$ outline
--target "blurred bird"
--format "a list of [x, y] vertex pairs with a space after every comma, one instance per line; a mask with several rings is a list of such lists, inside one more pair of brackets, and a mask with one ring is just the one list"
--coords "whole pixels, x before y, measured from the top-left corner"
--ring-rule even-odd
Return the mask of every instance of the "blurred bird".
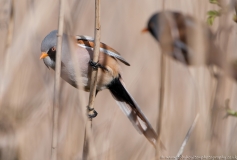
[[217, 47], [214, 43], [214, 35], [207, 26], [199, 22], [191, 16], [185, 15], [179, 12], [169, 11], [164, 12], [159, 12], [152, 15], [147, 24], [146, 28], [141, 31], [144, 32], [148, 32], [160, 43], [163, 39], [161, 38], [167, 37], [167, 30], [169, 30], [171, 37], [171, 41], [172, 53], [167, 53], [172, 57], [178, 61], [184, 64], [188, 65], [192, 65], [192, 61], [198, 56], [193, 46], [189, 43], [190, 39], [195, 39], [195, 32], [197, 33], [198, 24], [202, 28], [202, 32], [199, 32], [205, 41], [202, 41], [203, 45], [205, 49], [205, 64], [210, 65], [214, 65], [221, 66], [222, 55], [223, 56]]
[[[85, 91], [89, 91], [90, 89], [91, 72], [93, 68], [98, 68], [97, 84], [96, 89], [96, 93], [104, 89], [109, 89], [109, 90], [117, 102], [117, 103], [121, 109], [129, 119], [138, 132], [143, 134], [154, 146], [156, 145], [157, 135], [146, 117], [143, 113], [138, 105], [126, 89], [120, 73], [120, 67], [118, 61], [122, 62], [126, 65], [131, 66], [125, 59], [121, 57], [119, 53], [107, 45], [103, 43], [100, 44], [100, 48], [99, 61], [94, 63], [91, 59], [93, 58], [93, 53], [94, 39], [90, 37], [86, 36], [78, 36], [74, 37], [64, 34], [63, 37], [62, 47], [61, 66], [61, 77], [70, 84], [75, 87], [79, 89], [76, 79], [73, 62], [71, 58], [71, 53], [74, 52], [78, 63], [80, 68], [83, 86]], [[54, 30], [47, 35], [42, 42], [41, 47], [41, 51], [42, 53], [40, 57], [44, 62], [46, 66], [51, 68], [55, 70], [56, 57], [57, 37], [57, 30]], [[74, 40], [75, 50], [72, 50], [69, 45], [70, 39]], [[93, 118], [98, 114], [94, 109], [94, 115], [89, 118]]]
[[[144, 32], [145, 32], [149, 31], [154, 38], [158, 41], [160, 41], [160, 35], [159, 30], [161, 26], [160, 25], [160, 19], [163, 13], [166, 13], [164, 12], [159, 12], [154, 14], [153, 14], [150, 18], [147, 25], [147, 28], [145, 28], [141, 31]], [[180, 31], [180, 38], [181, 39], [185, 42], [184, 30], [186, 26], [185, 26], [184, 22], [184, 18], [185, 18], [182, 13], [177, 12], [165, 11], [170, 14], [177, 25], [177, 27]]]
[[[181, 55], [177, 55], [177, 52], [172, 53], [173, 58], [185, 64], [190, 64], [189, 59], [187, 53], [188, 55], [188, 49], [186, 45], [187, 39], [186, 40], [185, 30], [186, 26], [185, 19], [184, 15], [178, 12], [167, 12], [171, 17], [175, 24], [179, 33], [179, 37], [177, 37], [174, 41], [173, 47], [180, 49], [182, 52], [182, 54]], [[148, 28], [143, 29], [142, 32], [146, 32], [149, 31], [154, 38], [160, 43], [161, 33], [164, 30], [161, 28], [165, 26], [160, 25], [162, 16], [165, 16], [163, 11], [158, 13], [154, 13], [156, 14], [152, 15], [148, 22], [147, 27]], [[193, 20], [189, 19], [190, 22], [193, 23]]]

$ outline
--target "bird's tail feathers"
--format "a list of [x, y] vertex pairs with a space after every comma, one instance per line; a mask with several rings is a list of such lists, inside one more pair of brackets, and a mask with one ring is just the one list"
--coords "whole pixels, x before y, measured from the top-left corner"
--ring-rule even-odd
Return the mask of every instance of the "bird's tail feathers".
[[[138, 132], [144, 134], [144, 135], [153, 146], [156, 147], [156, 142], [158, 137], [156, 133], [152, 127], [148, 120], [145, 116], [136, 102], [129, 93], [126, 89], [124, 84], [121, 78], [117, 78], [113, 80], [113, 81], [108, 87], [110, 91], [114, 97], [117, 101], [116, 101], [119, 106], [124, 113], [129, 119]], [[164, 148], [165, 148], [163, 144], [161, 142], [161, 147]]]

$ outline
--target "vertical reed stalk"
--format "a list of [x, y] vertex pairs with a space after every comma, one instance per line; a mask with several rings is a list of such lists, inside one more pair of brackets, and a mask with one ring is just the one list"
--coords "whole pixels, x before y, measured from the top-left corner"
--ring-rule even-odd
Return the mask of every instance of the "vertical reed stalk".
[[58, 32], [57, 45], [56, 64], [55, 75], [54, 92], [53, 111], [53, 123], [52, 130], [53, 128], [52, 141], [52, 146], [51, 151], [52, 149], [51, 156], [51, 160], [57, 160], [57, 148], [58, 130], [58, 122], [59, 106], [60, 88], [60, 81], [61, 65], [61, 61], [62, 43], [63, 32], [64, 18], [64, 0], [60, 0], [60, 6], [59, 17]]
[[165, 62], [166, 58], [165, 60], [165, 55], [163, 54], [161, 54], [160, 71], [160, 80], [161, 78], [160, 87], [159, 104], [159, 112], [157, 120], [157, 136], [158, 134], [157, 143], [156, 157], [159, 159], [160, 155], [160, 137], [162, 126], [162, 116], [164, 100], [165, 86], [165, 67], [166, 69], [165, 64], [166, 64]]
[[[155, 154], [157, 155], [155, 155], [157, 159], [160, 159], [160, 135], [162, 127], [162, 116], [164, 100], [165, 86], [165, 65], [166, 67], [165, 59], [166, 61], [164, 53], [161, 54], [160, 67], [160, 85], [159, 94], [160, 92], [159, 97], [159, 111], [157, 121], [157, 136], [158, 134], [157, 142], [156, 146], [157, 146], [156, 152]], [[162, 5], [163, 8], [161, 9], [164, 11], [165, 0], [163, 0]], [[157, 21], [159, 22], [159, 18]]]
[[[100, 24], [100, 0], [95, 0], [95, 27], [94, 31], [95, 39], [95, 44], [93, 49], [94, 53], [93, 54], [93, 62], [98, 62], [99, 58], [100, 46], [100, 37], [101, 33]], [[89, 98], [88, 107], [92, 109], [90, 112], [88, 109], [88, 115], [92, 115], [93, 113], [94, 103], [96, 90], [97, 82], [97, 77], [98, 69], [92, 69], [91, 75], [90, 90]], [[90, 144], [91, 145], [90, 141], [92, 125], [92, 119], [88, 119], [86, 126], [84, 142], [83, 151], [83, 159], [88, 159], [88, 157], [93, 158], [91, 157], [90, 156], [91, 148]]]
[[[95, 28], [94, 32], [95, 38], [95, 44], [93, 50], [94, 50], [93, 57], [93, 62], [98, 62], [99, 58], [100, 42], [101, 29], [100, 28], [100, 0], [95, 0]], [[95, 94], [96, 90], [97, 80], [97, 76], [98, 70], [96, 69], [92, 69], [91, 77], [90, 90], [89, 101], [88, 106], [93, 109], [94, 107]], [[88, 114], [93, 114], [93, 111], [88, 111]], [[93, 121], [91, 120], [90, 120], [91, 122]]]

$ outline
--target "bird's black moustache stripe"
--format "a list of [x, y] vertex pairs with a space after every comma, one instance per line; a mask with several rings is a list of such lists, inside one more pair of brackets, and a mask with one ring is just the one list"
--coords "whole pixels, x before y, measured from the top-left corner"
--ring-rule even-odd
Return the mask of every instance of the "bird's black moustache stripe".
[[56, 61], [56, 51], [52, 51], [51, 48], [48, 52], [48, 55], [52, 61], [53, 60], [55, 63]]

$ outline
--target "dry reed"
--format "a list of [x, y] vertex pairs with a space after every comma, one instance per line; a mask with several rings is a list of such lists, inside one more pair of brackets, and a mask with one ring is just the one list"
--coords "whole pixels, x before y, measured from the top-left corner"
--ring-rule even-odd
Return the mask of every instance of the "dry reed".
[[[54, 72], [46, 68], [43, 62], [39, 60], [41, 41], [50, 31], [57, 28], [58, 20], [58, 1], [52, 0], [43, 0], [39, 1], [27, 0], [14, 1], [13, 6], [9, 5], [10, 1], [2, 0], [0, 4], [0, 35], [2, 39], [0, 45], [0, 159], [9, 160], [17, 159], [22, 160], [28, 159], [37, 160], [47, 159], [51, 156], [52, 115]], [[193, 156], [232, 156], [236, 155], [237, 141], [236, 135], [237, 127], [237, 117], [222, 118], [226, 115], [225, 100], [230, 99], [229, 107], [233, 110], [237, 111], [236, 88], [236, 79], [223, 75], [223, 82], [218, 81], [215, 102], [211, 102], [213, 98], [213, 79], [206, 65], [194, 67], [187, 67], [174, 60], [169, 59], [167, 64], [169, 69], [167, 73], [169, 83], [165, 82], [165, 88], [164, 105], [162, 115], [162, 129], [160, 137], [167, 150], [159, 156], [176, 156], [186, 134], [196, 114], [200, 114], [199, 120], [188, 141], [182, 155]], [[156, 41], [148, 34], [140, 34], [141, 29], [145, 27], [148, 19], [154, 12], [162, 10], [162, 2], [157, 0], [143, 1], [119, 1], [103, 0], [101, 4], [101, 24], [103, 29], [101, 33], [101, 40], [115, 49], [130, 63], [131, 67], [121, 65], [123, 78], [127, 85], [128, 89], [135, 98], [154, 128], [158, 117], [158, 103], [160, 80], [159, 71], [161, 50]], [[109, 92], [105, 90], [97, 95], [95, 102], [96, 110], [99, 114], [93, 122], [92, 135], [97, 159], [155, 159], [155, 150], [143, 136], [139, 135], [117, 106]], [[70, 159], [75, 160], [82, 159], [85, 123], [86, 119], [85, 108], [88, 95], [81, 90], [77, 90], [60, 79], [61, 92], [58, 125], [58, 144], [57, 151], [59, 160]], [[94, 26], [94, 4], [90, 1], [69, 0], [65, 6], [65, 13], [66, 31], [74, 35], [78, 34], [93, 36]], [[236, 23], [232, 21], [233, 9], [229, 15], [217, 18], [211, 28], [215, 35], [214, 42], [227, 57], [224, 64], [228, 71], [229, 62], [236, 59]], [[205, 24], [207, 16], [206, 11], [217, 8], [206, 1], [174, 0], [165, 0], [165, 10], [176, 10], [194, 17]], [[12, 18], [12, 41], [6, 50], [11, 11], [12, 7], [14, 11]], [[190, 39], [198, 42], [200, 52], [204, 52], [205, 46], [201, 39], [195, 39], [195, 33], [190, 33]], [[33, 15], [31, 11], [32, 7], [31, 2], [34, 2]], [[233, 75], [224, 70], [227, 75]]]
[[61, 55], [62, 51], [63, 35], [64, 17], [64, 4], [65, 4], [64, 0], [60, 0], [59, 15], [58, 31], [57, 44], [56, 64], [55, 67], [55, 74], [54, 91], [53, 110], [53, 119], [52, 132], [52, 137], [51, 160], [57, 160], [57, 154], [58, 136], [58, 120], [60, 101], [60, 84], [61, 66]]
[[[93, 49], [93, 62], [97, 63], [99, 61], [100, 45], [101, 32], [100, 25], [100, 0], [95, 0], [95, 24], [94, 33], [95, 45]], [[86, 125], [85, 136], [84, 140], [83, 153], [83, 159], [87, 160], [92, 158], [96, 159], [92, 153], [90, 152], [94, 152], [92, 150], [93, 144], [89, 141], [91, 141], [91, 136], [92, 136], [91, 132], [92, 126], [92, 118], [88, 118], [88, 121]], [[94, 112], [94, 104], [96, 92], [97, 80], [98, 69], [92, 69], [91, 76], [90, 86], [90, 90], [88, 106], [88, 113], [87, 111], [88, 116], [92, 116], [97, 112]]]

